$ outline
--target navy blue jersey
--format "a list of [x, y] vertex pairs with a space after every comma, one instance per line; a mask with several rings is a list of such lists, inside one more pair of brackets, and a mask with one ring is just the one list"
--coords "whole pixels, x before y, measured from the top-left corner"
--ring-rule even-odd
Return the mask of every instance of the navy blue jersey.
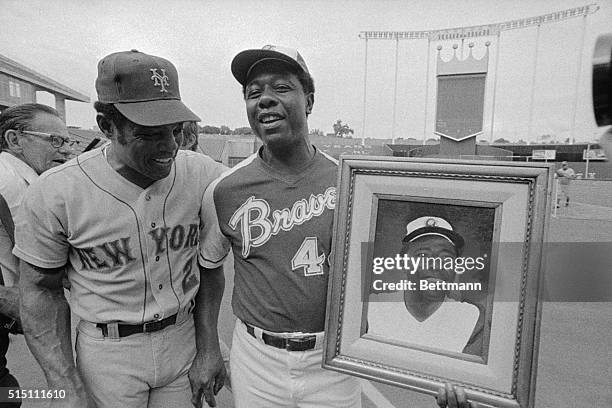
[[333, 215], [336, 199], [337, 164], [335, 160], [317, 150], [313, 159], [296, 174], [288, 175], [280, 173], [266, 164], [257, 153], [224, 174], [211, 185], [205, 194], [203, 207], [207, 208], [205, 222], [206, 235], [201, 244], [201, 263], [210, 267], [218, 266], [231, 247], [234, 253], [235, 281], [232, 303], [235, 315], [246, 323], [274, 332], [318, 332], [324, 329], [326, 297], [332, 236]]

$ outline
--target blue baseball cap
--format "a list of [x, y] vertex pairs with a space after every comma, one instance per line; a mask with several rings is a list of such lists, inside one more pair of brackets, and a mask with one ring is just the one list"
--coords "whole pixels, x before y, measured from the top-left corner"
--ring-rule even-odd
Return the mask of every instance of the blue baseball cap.
[[177, 70], [171, 62], [163, 58], [144, 53], [134, 50], [112, 53], [98, 62], [98, 75], [95, 84], [99, 102], [113, 104], [125, 117], [134, 123], [144, 126], [158, 126], [188, 121], [200, 121], [199, 117], [186, 107], [181, 100]]
[[258, 63], [271, 60], [276, 61], [281, 61], [309, 75], [310, 74], [303, 58], [297, 50], [291, 48], [273, 45], [266, 45], [260, 49], [251, 49], [243, 51], [237, 54], [232, 61], [231, 66], [231, 70], [233, 75], [240, 84], [245, 85], [251, 71]]

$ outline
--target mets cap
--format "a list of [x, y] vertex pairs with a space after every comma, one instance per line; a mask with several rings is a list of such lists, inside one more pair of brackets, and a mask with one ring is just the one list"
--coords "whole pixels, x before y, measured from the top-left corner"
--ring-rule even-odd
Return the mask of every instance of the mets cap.
[[113, 104], [127, 119], [139, 125], [146, 126], [158, 126], [188, 121], [200, 121], [199, 117], [186, 107], [181, 100], [177, 70], [171, 62], [161, 57], [150, 55], [135, 50], [112, 53], [100, 60], [98, 64], [98, 75], [95, 84], [99, 102]]

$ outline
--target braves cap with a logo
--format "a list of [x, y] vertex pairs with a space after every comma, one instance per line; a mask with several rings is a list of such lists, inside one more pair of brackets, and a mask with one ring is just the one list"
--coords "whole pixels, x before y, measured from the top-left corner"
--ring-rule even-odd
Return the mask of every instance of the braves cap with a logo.
[[276, 61], [282, 61], [310, 75], [309, 71], [303, 58], [296, 49], [272, 45], [266, 45], [260, 49], [251, 49], [240, 52], [234, 58], [231, 64], [231, 70], [233, 75], [240, 84], [245, 85], [251, 71], [258, 63], [271, 60]]
[[456, 232], [450, 223], [443, 218], [434, 216], [423, 216], [425, 217], [420, 217], [408, 223], [406, 227], [406, 234], [402, 242], [412, 242], [424, 236], [439, 236], [447, 240], [454, 245], [458, 253], [460, 253], [464, 245], [464, 240], [462, 236]]
[[130, 121], [143, 126], [158, 126], [188, 121], [200, 121], [199, 117], [186, 107], [181, 101], [177, 70], [171, 62], [163, 58], [143, 53], [136, 50], [112, 53], [98, 62], [98, 76], [95, 84], [99, 102], [111, 103]]

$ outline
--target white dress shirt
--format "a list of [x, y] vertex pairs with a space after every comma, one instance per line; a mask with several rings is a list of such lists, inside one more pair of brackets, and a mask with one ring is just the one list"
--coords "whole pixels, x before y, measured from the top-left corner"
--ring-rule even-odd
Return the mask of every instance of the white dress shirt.
[[[9, 153], [5, 152], [0, 152], [0, 193], [6, 201], [11, 211], [13, 219], [15, 219], [25, 192], [30, 183], [34, 181], [38, 176], [36, 172], [23, 161]], [[12, 254], [12, 244], [6, 230], [0, 220], [0, 268], [4, 280], [5, 286], [14, 286], [18, 280], [19, 275], [18, 264], [18, 258]]]

